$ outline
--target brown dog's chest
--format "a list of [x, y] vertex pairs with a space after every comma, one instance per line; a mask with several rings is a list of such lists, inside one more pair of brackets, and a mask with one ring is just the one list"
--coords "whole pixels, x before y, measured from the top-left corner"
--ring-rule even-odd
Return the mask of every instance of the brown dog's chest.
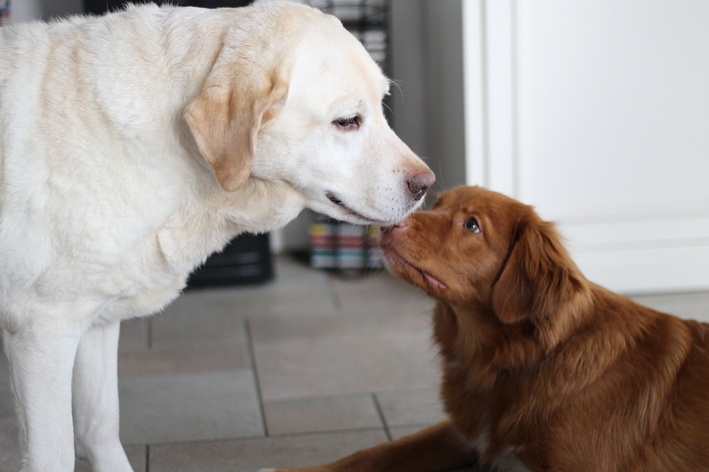
[[[445, 408], [459, 431], [470, 445], [478, 451], [485, 461], [490, 461], [501, 455], [512, 454], [522, 458], [524, 452], [533, 450], [534, 464], [527, 464], [533, 470], [544, 470], [545, 458], [547, 452], [543, 446], [551, 433], [553, 422], [541, 419], [550, 416], [546, 405], [531, 403], [525, 400], [531, 393], [524, 384], [506, 378], [498, 379], [491, 387], [473, 381], [454, 363], [449, 363], [444, 370], [444, 377], [441, 390]], [[532, 430], [535, 435], [529, 435]]]

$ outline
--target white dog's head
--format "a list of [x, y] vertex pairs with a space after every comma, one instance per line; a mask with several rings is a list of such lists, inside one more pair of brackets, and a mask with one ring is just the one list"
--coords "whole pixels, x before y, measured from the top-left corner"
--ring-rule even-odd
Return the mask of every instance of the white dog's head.
[[421, 204], [422, 198], [435, 179], [433, 173], [390, 129], [383, 114], [382, 99], [389, 91], [389, 82], [361, 44], [333, 17], [308, 7], [286, 2], [279, 2], [244, 9], [237, 28], [225, 38], [223, 48], [201, 94], [187, 107], [186, 118], [203, 155], [212, 167], [222, 188], [227, 191], [237, 190], [248, 177], [289, 182], [303, 194], [308, 207], [336, 218], [360, 224], [389, 225], [396, 223]]

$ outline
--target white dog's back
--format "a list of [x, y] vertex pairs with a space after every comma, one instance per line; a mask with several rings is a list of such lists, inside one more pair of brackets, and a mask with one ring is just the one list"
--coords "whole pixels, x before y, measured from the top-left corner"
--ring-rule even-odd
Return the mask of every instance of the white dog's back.
[[[18, 303], [26, 308], [39, 291], [45, 301], [55, 305], [80, 302], [82, 297], [97, 300], [119, 296], [139, 288], [140, 274], [118, 274], [126, 263], [135, 267], [160, 261], [140, 261], [147, 257], [155, 257], [155, 242], [154, 233], [182, 203], [179, 188], [189, 176], [200, 175], [189, 168], [191, 163], [175, 133], [175, 120], [194, 90], [179, 90], [159, 50], [159, 21], [172, 11], [150, 6], [103, 18], [76, 18], [70, 22], [22, 25], [2, 31], [0, 69], [1, 176], [0, 191], [0, 303], [3, 316], [16, 316]], [[127, 28], [119, 22], [127, 22], [140, 33], [127, 39], [116, 32]], [[172, 94], [149, 93], [155, 86], [177, 91]], [[90, 313], [101, 305], [84, 307]]]

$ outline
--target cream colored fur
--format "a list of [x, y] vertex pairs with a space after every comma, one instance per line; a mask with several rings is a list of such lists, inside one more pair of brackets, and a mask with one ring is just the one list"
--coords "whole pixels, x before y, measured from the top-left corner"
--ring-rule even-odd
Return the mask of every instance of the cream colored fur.
[[[96, 472], [125, 472], [131, 470], [118, 438], [118, 403], [116, 383], [116, 351], [120, 320], [156, 313], [179, 294], [190, 271], [241, 231], [262, 232], [281, 227], [307, 207], [356, 223], [393, 224], [420, 204], [407, 189], [407, 179], [431, 172], [391, 131], [382, 115], [381, 98], [388, 90], [388, 81], [358, 42], [334, 18], [304, 6], [279, 2], [242, 9], [214, 10], [144, 6], [97, 18], [77, 17], [64, 22], [23, 24], [0, 29], [0, 320], [18, 407], [24, 472], [74, 471], [74, 451], [89, 460]], [[337, 121], [357, 115], [362, 125], [349, 130], [337, 125]]]

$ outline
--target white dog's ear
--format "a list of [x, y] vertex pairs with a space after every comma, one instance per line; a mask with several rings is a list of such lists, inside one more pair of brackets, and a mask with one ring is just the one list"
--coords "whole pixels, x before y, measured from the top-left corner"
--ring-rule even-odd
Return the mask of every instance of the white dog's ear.
[[212, 168], [222, 189], [229, 192], [237, 190], [242, 186], [250, 174], [256, 146], [256, 138], [265, 112], [287, 94], [287, 82], [276, 75], [270, 76], [261, 71], [254, 70], [254, 65], [245, 65], [241, 67], [232, 64], [231, 70], [233, 74], [221, 74], [222, 80], [216, 79], [213, 74], [208, 78], [204, 90], [185, 108], [185, 118], [202, 155]]

